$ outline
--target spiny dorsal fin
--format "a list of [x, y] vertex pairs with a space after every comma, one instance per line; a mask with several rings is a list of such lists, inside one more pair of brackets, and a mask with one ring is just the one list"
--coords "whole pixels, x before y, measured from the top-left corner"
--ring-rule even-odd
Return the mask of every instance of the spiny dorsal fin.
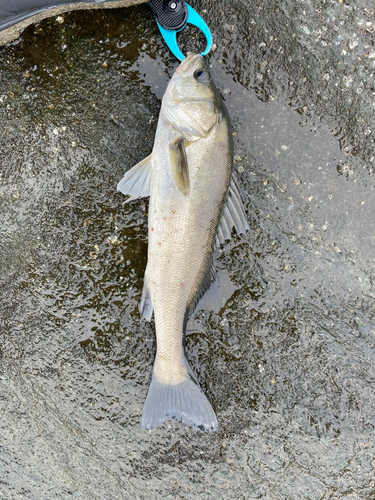
[[119, 183], [116, 189], [127, 195], [132, 195], [126, 201], [126, 203], [138, 198], [150, 196], [152, 177], [152, 155], [150, 155], [144, 159], [127, 172], [123, 178]]
[[170, 169], [171, 175], [177, 187], [182, 194], [186, 196], [189, 194], [189, 174], [187, 158], [185, 147], [185, 139], [183, 136], [179, 135], [169, 143], [169, 149]]
[[227, 200], [217, 233], [215, 246], [218, 247], [227, 240], [231, 240], [231, 232], [233, 227], [235, 227], [238, 234], [243, 234], [250, 229], [249, 228], [239, 190], [236, 176], [234, 173], [229, 187]]

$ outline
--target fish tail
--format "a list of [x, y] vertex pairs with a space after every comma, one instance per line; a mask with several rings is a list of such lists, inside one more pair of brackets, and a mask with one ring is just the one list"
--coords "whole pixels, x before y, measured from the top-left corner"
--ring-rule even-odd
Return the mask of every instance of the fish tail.
[[182, 382], [178, 384], [169, 384], [158, 381], [154, 373], [153, 373], [151, 382], [142, 414], [142, 427], [146, 429], [151, 429], [159, 426], [166, 420], [174, 419], [182, 422], [196, 430], [207, 431], [216, 431], [218, 427], [217, 419], [214, 411], [211, 405], [192, 375], [188, 374], [186, 379]]

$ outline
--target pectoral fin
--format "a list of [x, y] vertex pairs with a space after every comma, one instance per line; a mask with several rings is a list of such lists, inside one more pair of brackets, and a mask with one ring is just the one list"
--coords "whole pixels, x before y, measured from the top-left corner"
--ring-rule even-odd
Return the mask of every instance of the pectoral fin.
[[182, 194], [186, 196], [189, 194], [189, 174], [187, 157], [185, 147], [185, 140], [183, 136], [178, 136], [170, 142], [169, 146], [169, 150], [170, 168], [171, 175], [177, 187]]
[[141, 197], [146, 197], [150, 195], [152, 176], [152, 155], [150, 155], [143, 160], [128, 171], [118, 185], [117, 190], [127, 195], [132, 195], [126, 201], [126, 203]]

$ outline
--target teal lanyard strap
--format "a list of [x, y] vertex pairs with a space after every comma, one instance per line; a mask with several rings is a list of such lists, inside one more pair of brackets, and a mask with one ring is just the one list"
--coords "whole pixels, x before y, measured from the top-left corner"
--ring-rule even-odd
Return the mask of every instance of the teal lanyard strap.
[[[179, 48], [177, 42], [177, 32], [181, 31], [187, 24], [191, 24], [197, 27], [202, 31], [206, 38], [206, 49], [200, 54], [203, 56], [209, 53], [212, 47], [212, 36], [210, 30], [205, 22], [194, 9], [184, 2], [172, 0], [163, 3], [162, 5], [154, 0], [151, 0], [149, 3], [155, 14], [157, 23], [160, 31], [169, 48], [176, 58], [181, 61], [186, 58]], [[182, 9], [185, 9], [184, 23], [182, 27], [174, 28], [172, 16], [174, 16], [173, 7], [178, 8], [179, 20], [183, 14]], [[170, 23], [168, 17], [168, 13], [170, 16]]]

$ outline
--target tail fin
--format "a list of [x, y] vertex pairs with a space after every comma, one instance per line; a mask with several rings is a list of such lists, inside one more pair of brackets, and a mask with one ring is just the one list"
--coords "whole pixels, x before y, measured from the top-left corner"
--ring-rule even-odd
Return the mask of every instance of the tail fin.
[[209, 402], [197, 383], [189, 373], [186, 380], [179, 384], [172, 385], [160, 382], [156, 378], [153, 373], [151, 382], [142, 415], [142, 427], [148, 429], [155, 428], [162, 424], [165, 420], [174, 419], [182, 422], [190, 426], [195, 430], [208, 431], [216, 431], [218, 427], [217, 418]]

